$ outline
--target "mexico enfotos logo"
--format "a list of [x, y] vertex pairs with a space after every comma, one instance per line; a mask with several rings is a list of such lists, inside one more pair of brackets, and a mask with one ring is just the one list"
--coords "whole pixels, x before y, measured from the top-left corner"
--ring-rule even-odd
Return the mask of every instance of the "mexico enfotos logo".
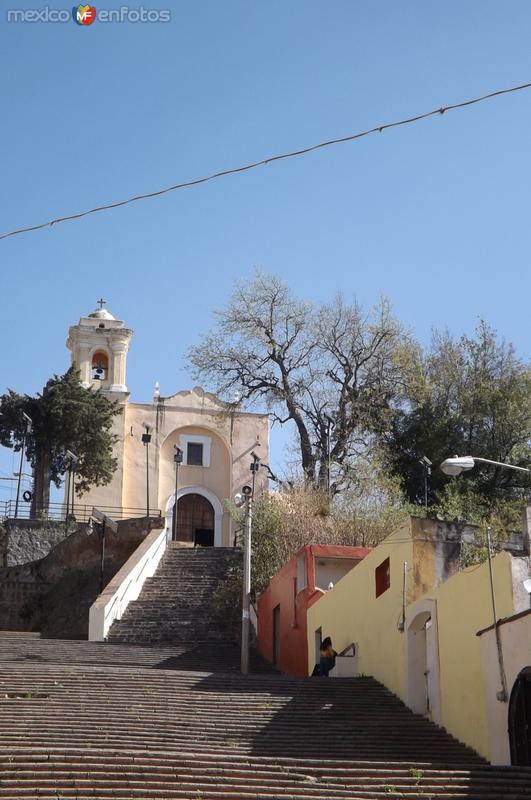
[[72, 10], [52, 8], [48, 6], [38, 9], [7, 9], [7, 23], [64, 23], [73, 22], [82, 27], [89, 27], [96, 21], [100, 23], [166, 23], [171, 21], [171, 11], [167, 9], [147, 9], [143, 6], [133, 7], [124, 5], [119, 8], [98, 10], [93, 6], [81, 4], [70, 9]]

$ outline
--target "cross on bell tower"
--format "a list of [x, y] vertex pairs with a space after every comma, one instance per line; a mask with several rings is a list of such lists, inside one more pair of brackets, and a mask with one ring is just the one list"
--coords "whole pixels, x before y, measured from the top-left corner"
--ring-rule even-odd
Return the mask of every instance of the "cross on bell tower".
[[102, 296], [97, 302], [98, 308], [87, 316], [81, 317], [78, 324], [70, 327], [67, 346], [71, 351], [72, 362], [79, 368], [81, 381], [85, 387], [100, 391], [119, 402], [126, 402], [129, 392], [126, 383], [126, 362], [128, 349], [133, 331], [124, 327], [123, 321], [116, 319], [105, 306], [107, 302]]

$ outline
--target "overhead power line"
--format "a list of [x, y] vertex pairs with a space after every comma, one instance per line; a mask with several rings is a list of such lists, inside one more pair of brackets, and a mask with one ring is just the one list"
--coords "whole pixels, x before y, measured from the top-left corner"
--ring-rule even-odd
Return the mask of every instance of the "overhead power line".
[[78, 219], [99, 212], [109, 210], [142, 200], [156, 197], [174, 191], [206, 183], [225, 176], [246, 172], [275, 162], [300, 156], [335, 145], [357, 140], [374, 133], [381, 133], [385, 130], [415, 123], [433, 116], [441, 115], [448, 111], [464, 108], [503, 95], [531, 88], [531, 82], [502, 89], [471, 99], [437, 108], [431, 111], [396, 121], [379, 125], [357, 133], [325, 141], [299, 149], [275, 155], [237, 167], [225, 169], [211, 174], [188, 181], [179, 183], [151, 192], [141, 194], [122, 200], [102, 205], [74, 214], [67, 215], [39, 224], [13, 230], [0, 235], [1, 239], [38, 230], [55, 225], [59, 223]]

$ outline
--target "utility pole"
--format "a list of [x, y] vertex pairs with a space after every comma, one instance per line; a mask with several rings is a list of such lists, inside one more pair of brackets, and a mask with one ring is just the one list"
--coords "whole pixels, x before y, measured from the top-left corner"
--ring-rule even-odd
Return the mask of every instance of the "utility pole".
[[325, 418], [327, 421], [327, 486], [328, 502], [330, 506], [332, 500], [331, 493], [331, 427], [335, 424], [333, 419], [327, 414], [324, 414]]

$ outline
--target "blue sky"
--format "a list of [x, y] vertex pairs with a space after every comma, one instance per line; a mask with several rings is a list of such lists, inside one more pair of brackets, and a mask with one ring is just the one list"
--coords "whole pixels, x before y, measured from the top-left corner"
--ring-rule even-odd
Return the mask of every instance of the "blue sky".
[[[104, 295], [110, 310], [136, 332], [128, 362], [128, 382], [134, 401], [148, 401], [156, 378], [164, 395], [189, 385], [185, 351], [210, 324], [211, 310], [227, 301], [235, 279], [249, 275], [255, 265], [283, 276], [298, 295], [316, 301], [330, 299], [338, 289], [369, 307], [383, 293], [390, 297], [396, 313], [424, 343], [433, 327], [447, 327], [455, 333], [470, 332], [483, 316], [529, 359], [529, 261], [531, 230], [529, 223], [531, 95], [528, 91], [249, 173], [0, 242], [2, 282], [2, 386], [36, 393], [50, 374], [67, 368], [66, 331]], [[433, 2], [331, 0], [244, 0], [142, 3], [147, 8], [171, 8], [168, 24], [94, 24], [88, 29], [73, 24], [6, 23], [9, 8], [43, 8], [44, 3], [0, 1], [1, 127], [0, 232], [27, 225], [358, 130], [531, 79], [531, 6], [527, 0], [503, 3], [481, 0]], [[282, 462], [281, 437], [272, 463]], [[50, 1], [49, 8], [71, 8]], [[119, 8], [118, 2], [95, 8]]]

